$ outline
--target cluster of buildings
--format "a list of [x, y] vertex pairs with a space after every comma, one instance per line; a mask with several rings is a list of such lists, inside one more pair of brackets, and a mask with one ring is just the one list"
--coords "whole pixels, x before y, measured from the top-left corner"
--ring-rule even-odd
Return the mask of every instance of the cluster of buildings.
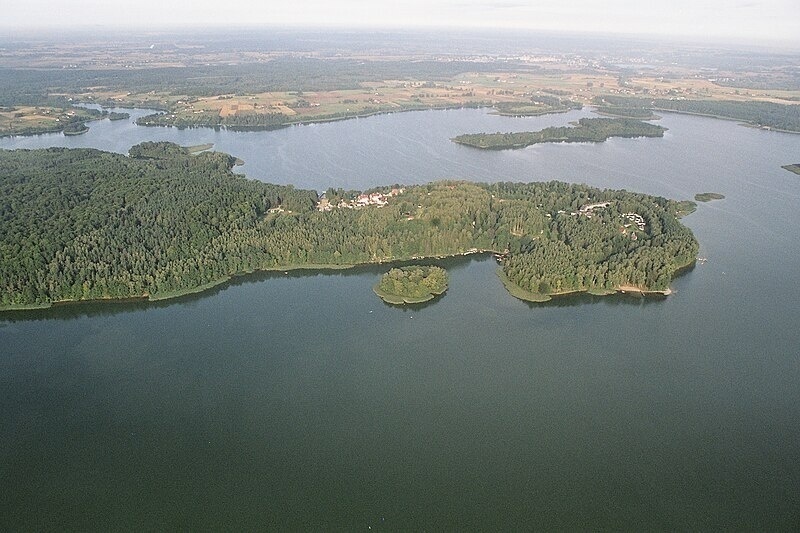
[[580, 207], [578, 212], [572, 212], [571, 214], [572, 216], [581, 215], [591, 219], [593, 215], [593, 210], [599, 208], [606, 208], [611, 205], [611, 202], [599, 202], [601, 203], [587, 204]]
[[[645, 221], [643, 217], [636, 213], [633, 212], [629, 213], [624, 213], [623, 217], [629, 220], [634, 224], [635, 224], [639, 231], [644, 231], [645, 227]], [[625, 224], [624, 227], [627, 228], [631, 226], [631, 224]]]
[[[622, 229], [622, 235], [627, 234], [628, 229], [631, 225], [635, 225], [639, 231], [644, 231], [645, 227], [645, 222], [643, 217], [637, 213], [632, 212], [630, 213], [624, 213], [623, 216], [626, 219], [631, 221], [631, 223], [625, 223]], [[637, 240], [638, 236], [635, 231], [631, 231], [630, 236], [631, 240]]]
[[[634, 226], [640, 231], [644, 231], [646, 224], [644, 219], [640, 214], [633, 212], [623, 213], [623, 218], [631, 222], [623, 224], [622, 233], [627, 235], [629, 227]], [[593, 210], [601, 208], [606, 208], [610, 206], [612, 202], [599, 202], [601, 203], [586, 204], [580, 207], [578, 211], [569, 213], [573, 216], [584, 216], [591, 219], [593, 215]], [[634, 231], [630, 231], [630, 236], [632, 240], [637, 240], [638, 237]], [[559, 211], [559, 213], [564, 213], [563, 211]]]
[[398, 196], [405, 191], [401, 188], [393, 188], [389, 193], [382, 193], [376, 192], [368, 194], [361, 194], [351, 200], [341, 199], [338, 204], [331, 203], [327, 197], [323, 194], [316, 206], [318, 211], [324, 212], [333, 210], [334, 208], [343, 209], [354, 209], [371, 206], [382, 207], [388, 204], [388, 199], [392, 197]]

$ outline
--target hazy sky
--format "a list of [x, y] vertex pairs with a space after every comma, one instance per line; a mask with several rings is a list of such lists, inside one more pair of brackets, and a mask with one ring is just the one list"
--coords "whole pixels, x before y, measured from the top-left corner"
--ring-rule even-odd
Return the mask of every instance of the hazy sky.
[[153, 26], [270, 24], [305, 26], [425, 27], [436, 26], [525, 28], [587, 32], [633, 33], [755, 40], [767, 39], [796, 43], [800, 42], [800, 0], [671, 0], [656, 2], [644, 0], [561, 0], [539, 1], [501, 0], [406, 0], [389, 2], [377, 0], [264, 0], [38, 0], [10, 0], [4, 4], [0, 27], [61, 27], [82, 25]]

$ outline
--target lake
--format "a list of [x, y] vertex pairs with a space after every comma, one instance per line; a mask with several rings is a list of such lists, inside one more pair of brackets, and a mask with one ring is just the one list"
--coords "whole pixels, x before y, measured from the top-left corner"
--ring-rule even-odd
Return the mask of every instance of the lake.
[[499, 117], [480, 109], [391, 114], [259, 133], [136, 127], [131, 121], [90, 123], [91, 131], [79, 137], [48, 135], [0, 139], [0, 148], [87, 146], [120, 152], [143, 140], [169, 140], [186, 146], [210, 142], [247, 162], [239, 171], [261, 180], [323, 190], [329, 186], [352, 188], [443, 179], [539, 181], [554, 179], [689, 199], [699, 192], [720, 192], [726, 199], [705, 204], [684, 220], [700, 241], [702, 262], [673, 282], [674, 295], [664, 298], [574, 296], [535, 306], [510, 297], [495, 274], [497, 264], [486, 256], [437, 261], [451, 273], [448, 293], [430, 303], [404, 309], [384, 305], [370, 289], [387, 267], [373, 266], [344, 271], [255, 274], [200, 295], [165, 303], [85, 304], [0, 316], [0, 461], [2, 529], [556, 529], [794, 529], [800, 524], [800, 295], [800, 178], [779, 166], [799, 162], [800, 136], [741, 127], [732, 122], [666, 113], [659, 123], [670, 129], [662, 139], [612, 139], [602, 144], [538, 145], [519, 151], [483, 152], [449, 142], [458, 133], [531, 130], [592, 116], [589, 110], [531, 118]]

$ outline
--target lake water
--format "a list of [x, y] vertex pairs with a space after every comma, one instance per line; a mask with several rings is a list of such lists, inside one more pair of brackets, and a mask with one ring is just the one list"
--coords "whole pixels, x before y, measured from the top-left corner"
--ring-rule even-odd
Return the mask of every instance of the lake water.
[[675, 294], [665, 299], [575, 297], [531, 306], [508, 295], [495, 275], [496, 263], [484, 257], [440, 261], [451, 273], [450, 290], [433, 303], [404, 310], [383, 304], [370, 290], [386, 267], [367, 267], [345, 272], [253, 275], [203, 295], [161, 304], [86, 304], [35, 312], [0, 315], [0, 480], [0, 526], [4, 529], [532, 529], [793, 529], [800, 525], [800, 217], [800, 178], [779, 166], [800, 161], [800, 136], [762, 131], [712, 119], [666, 114], [660, 123], [670, 129], [663, 139], [613, 139], [603, 144], [541, 145], [519, 151], [481, 152], [448, 141], [463, 132], [527, 130], [566, 123], [591, 114], [587, 111], [533, 118], [498, 117], [477, 109], [394, 114], [266, 132], [136, 128], [131, 121], [91, 123], [91, 132], [75, 138], [58, 135], [0, 139], [0, 147], [87, 146], [122, 152], [142, 140], [169, 140], [185, 145], [210, 143], [247, 161], [240, 170], [255, 178], [322, 190], [331, 185], [352, 188], [450, 178], [529, 181], [557, 179], [689, 199], [697, 192], [723, 192], [727, 199], [702, 205], [683, 221], [694, 230], [706, 261], [674, 281]]

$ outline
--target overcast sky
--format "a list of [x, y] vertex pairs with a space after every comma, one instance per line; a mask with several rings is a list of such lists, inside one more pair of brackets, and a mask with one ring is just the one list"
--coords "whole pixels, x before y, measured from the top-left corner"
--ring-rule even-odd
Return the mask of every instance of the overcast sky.
[[304, 26], [386, 27], [429, 27], [433, 26], [527, 28], [576, 32], [631, 33], [753, 40], [771, 40], [794, 44], [800, 43], [800, 0], [670, 0], [655, 2], [644, 0], [560, 0], [538, 1], [502, 0], [409, 0], [395, 1], [367, 0], [124, 0], [8, 0], [3, 7], [0, 27], [59, 27], [95, 25], [135, 26], [242, 25], [258, 24]]

